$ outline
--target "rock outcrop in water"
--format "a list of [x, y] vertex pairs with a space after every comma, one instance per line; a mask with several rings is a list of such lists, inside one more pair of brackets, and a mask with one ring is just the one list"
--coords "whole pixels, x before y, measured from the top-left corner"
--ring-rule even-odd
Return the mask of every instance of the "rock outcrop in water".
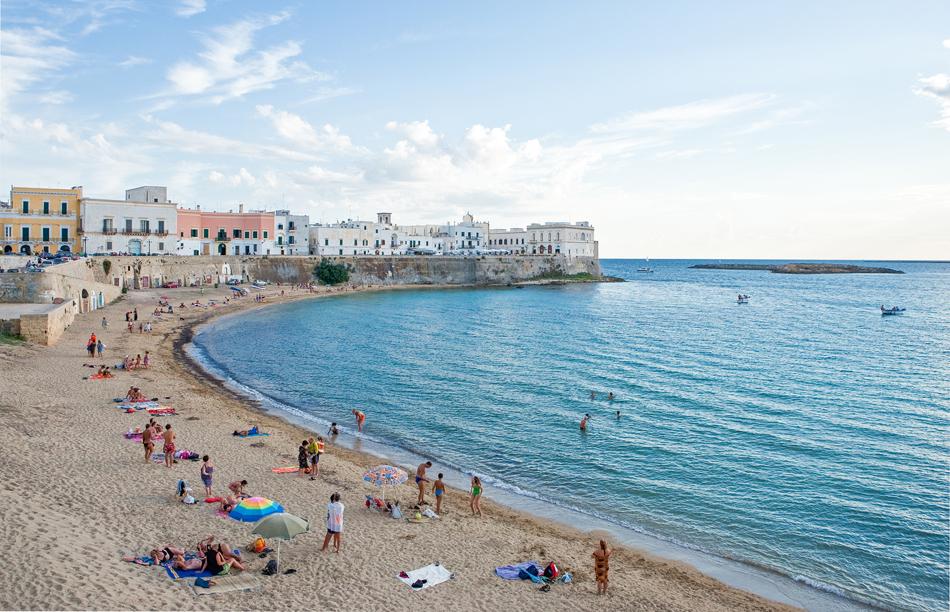
[[839, 274], [862, 273], [885, 274], [903, 274], [903, 271], [884, 267], [869, 267], [845, 264], [803, 263], [773, 264], [738, 264], [725, 263], [721, 264], [697, 264], [688, 267], [696, 269], [743, 270], [766, 271], [783, 274]]

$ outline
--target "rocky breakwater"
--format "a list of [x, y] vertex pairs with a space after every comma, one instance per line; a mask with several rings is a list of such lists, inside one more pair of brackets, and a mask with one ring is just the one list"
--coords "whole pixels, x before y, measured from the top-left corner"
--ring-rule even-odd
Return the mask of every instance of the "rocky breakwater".
[[903, 274], [903, 271], [884, 267], [870, 267], [845, 264], [821, 263], [758, 264], [727, 263], [725, 264], [697, 264], [689, 267], [695, 269], [739, 270], [765, 271], [782, 274], [847, 274], [860, 273], [883, 274]]

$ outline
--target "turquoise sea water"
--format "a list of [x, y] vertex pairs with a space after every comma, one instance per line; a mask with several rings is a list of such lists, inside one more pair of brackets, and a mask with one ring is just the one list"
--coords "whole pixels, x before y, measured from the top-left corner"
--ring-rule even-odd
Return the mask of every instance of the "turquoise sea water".
[[[485, 476], [489, 497], [493, 489], [542, 500], [705, 551], [775, 570], [803, 582], [890, 609], [947, 610], [950, 527], [950, 264], [886, 263], [908, 274], [795, 276], [746, 271], [689, 270], [690, 261], [653, 261], [654, 274], [636, 273], [643, 261], [606, 260], [604, 272], [629, 279], [626, 283], [523, 288], [393, 291], [293, 303], [220, 320], [195, 336], [196, 354], [210, 368], [315, 421], [352, 424], [351, 407], [367, 412], [367, 437], [433, 458], [437, 469], [448, 466]], [[903, 316], [881, 317], [878, 306], [897, 302], [908, 309]], [[590, 431], [582, 434], [577, 423], [586, 412], [592, 415]], [[752, 295], [749, 305], [736, 305], [738, 291]], [[618, 397], [614, 403], [601, 399], [609, 390]]]

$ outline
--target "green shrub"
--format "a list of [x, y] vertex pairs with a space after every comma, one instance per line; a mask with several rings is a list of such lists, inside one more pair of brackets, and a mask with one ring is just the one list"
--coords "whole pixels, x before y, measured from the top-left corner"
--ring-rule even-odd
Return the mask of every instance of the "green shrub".
[[122, 295], [123, 294], [126, 294], [128, 290], [127, 291], [127, 287], [123, 286], [121, 290]]
[[102, 264], [104, 272], [107, 276], [109, 274], [112, 265], [110, 260], [106, 259], [107, 260], [103, 260]]
[[329, 285], [334, 285], [347, 282], [349, 279], [349, 269], [343, 264], [335, 264], [326, 259], [322, 259], [319, 264], [315, 267], [313, 272], [316, 277], [321, 283]]

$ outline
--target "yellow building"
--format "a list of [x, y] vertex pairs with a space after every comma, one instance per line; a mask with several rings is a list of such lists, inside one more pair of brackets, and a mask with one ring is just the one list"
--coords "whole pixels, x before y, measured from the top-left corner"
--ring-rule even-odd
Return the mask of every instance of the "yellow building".
[[9, 207], [0, 208], [0, 225], [3, 229], [1, 244], [3, 253], [34, 254], [44, 252], [54, 253], [59, 251], [76, 252], [82, 250], [77, 242], [79, 223], [79, 201], [82, 197], [82, 186], [68, 189], [20, 187], [12, 186], [10, 194]]

